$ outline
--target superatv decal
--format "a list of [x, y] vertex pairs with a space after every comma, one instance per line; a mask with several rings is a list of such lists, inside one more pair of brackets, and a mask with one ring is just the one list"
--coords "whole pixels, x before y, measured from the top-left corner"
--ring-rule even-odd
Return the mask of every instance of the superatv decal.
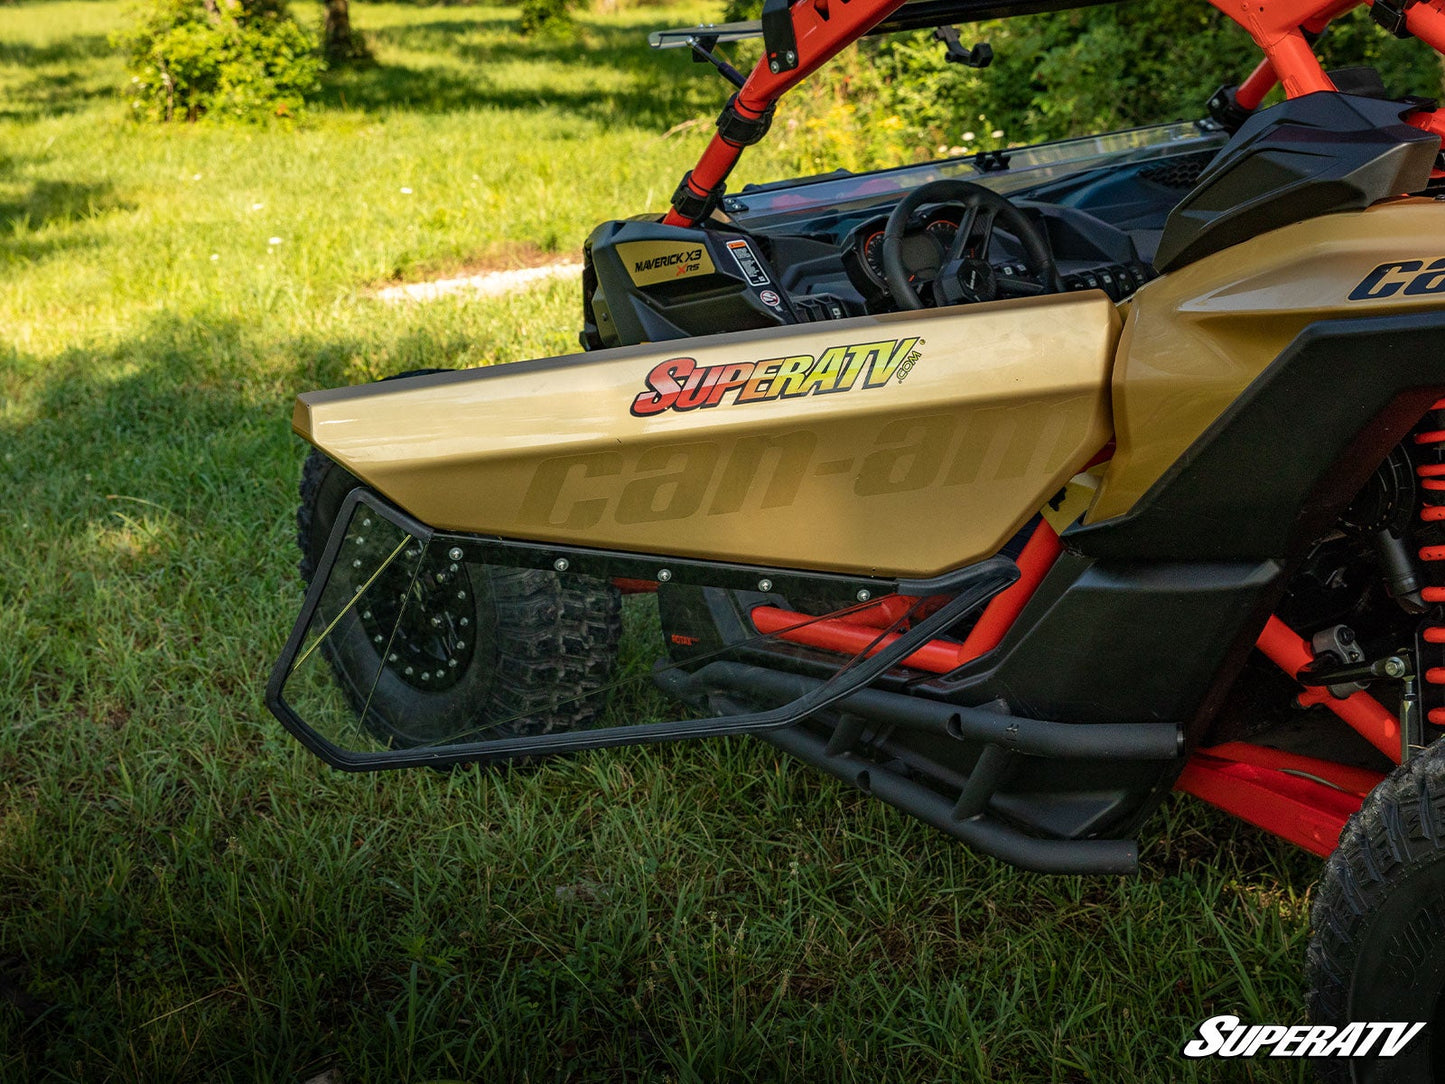
[[641, 286], [714, 273], [716, 268], [704, 245], [671, 241], [638, 241], [618, 245], [617, 249], [635, 285]]
[[656, 365], [645, 378], [647, 389], [635, 397], [630, 409], [632, 416], [647, 417], [671, 410], [680, 411], [716, 407], [728, 400], [733, 404], [753, 403], [885, 386], [896, 375], [900, 380], [919, 361], [918, 338], [830, 347], [817, 356], [801, 355], [757, 361], [700, 366], [690, 357], [673, 358]]
[[1384, 299], [1403, 292], [1403, 296], [1435, 295], [1445, 293], [1445, 256], [1426, 264], [1424, 260], [1412, 259], [1379, 265], [1354, 288], [1347, 298], [1351, 301]]

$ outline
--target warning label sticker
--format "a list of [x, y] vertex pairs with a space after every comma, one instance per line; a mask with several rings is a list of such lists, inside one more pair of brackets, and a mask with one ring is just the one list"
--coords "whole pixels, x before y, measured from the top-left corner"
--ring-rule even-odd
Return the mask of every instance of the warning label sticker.
[[745, 277], [753, 286], [764, 286], [769, 284], [771, 280], [754, 254], [748, 242], [742, 238], [727, 241], [726, 247], [732, 253]]

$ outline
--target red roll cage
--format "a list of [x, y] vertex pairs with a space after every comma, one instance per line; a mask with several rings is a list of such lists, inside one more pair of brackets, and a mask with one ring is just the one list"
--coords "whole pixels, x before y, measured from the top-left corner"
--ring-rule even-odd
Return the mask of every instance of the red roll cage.
[[[798, 0], [785, 9], [792, 31], [786, 58], [767, 49], [719, 118], [719, 128], [694, 168], [684, 176], [664, 223], [677, 226], [692, 226], [708, 215], [721, 199], [725, 182], [746, 147], [762, 138], [775, 106], [782, 96], [850, 44], [864, 36], [904, 6], [905, 0]], [[1310, 40], [1333, 20], [1365, 3], [1377, 20], [1399, 36], [1415, 35], [1445, 56], [1445, 0], [1209, 0], [1214, 6], [1245, 29], [1266, 55], [1257, 68], [1237, 89], [1236, 102], [1245, 110], [1253, 110], [1278, 82], [1290, 98], [1336, 89], [1312, 50]], [[1421, 108], [1408, 118], [1408, 123], [1445, 139], [1445, 112]], [[774, 19], [785, 15], [779, 2]]]

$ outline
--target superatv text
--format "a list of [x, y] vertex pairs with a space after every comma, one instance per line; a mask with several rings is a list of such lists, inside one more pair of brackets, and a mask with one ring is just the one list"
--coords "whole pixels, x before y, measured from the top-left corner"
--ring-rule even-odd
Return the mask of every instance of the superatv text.
[[1247, 1058], [1263, 1054], [1270, 1057], [1358, 1057], [1371, 1053], [1381, 1057], [1394, 1057], [1425, 1027], [1424, 1022], [1356, 1022], [1340, 1027], [1325, 1025], [1244, 1025], [1237, 1016], [1220, 1014], [1198, 1025], [1194, 1039], [1184, 1045], [1183, 1053], [1186, 1058]]
[[753, 403], [885, 386], [897, 374], [900, 378], [920, 357], [914, 349], [920, 340], [915, 338], [830, 347], [817, 356], [799, 355], [758, 361], [700, 366], [690, 357], [673, 358], [656, 365], [644, 379], [648, 390], [637, 395], [629, 412], [643, 418], [670, 410], [683, 411], [720, 406], [726, 399], [735, 404]]

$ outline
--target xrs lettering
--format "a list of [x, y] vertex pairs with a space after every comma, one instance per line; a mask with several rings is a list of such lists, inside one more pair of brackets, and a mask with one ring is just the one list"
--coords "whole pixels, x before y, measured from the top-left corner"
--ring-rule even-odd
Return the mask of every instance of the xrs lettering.
[[1377, 267], [1359, 283], [1349, 295], [1348, 300], [1353, 301], [1386, 299], [1403, 292], [1403, 296], [1419, 296], [1445, 293], [1445, 256], [1425, 265], [1423, 260], [1408, 260], [1383, 264]]

